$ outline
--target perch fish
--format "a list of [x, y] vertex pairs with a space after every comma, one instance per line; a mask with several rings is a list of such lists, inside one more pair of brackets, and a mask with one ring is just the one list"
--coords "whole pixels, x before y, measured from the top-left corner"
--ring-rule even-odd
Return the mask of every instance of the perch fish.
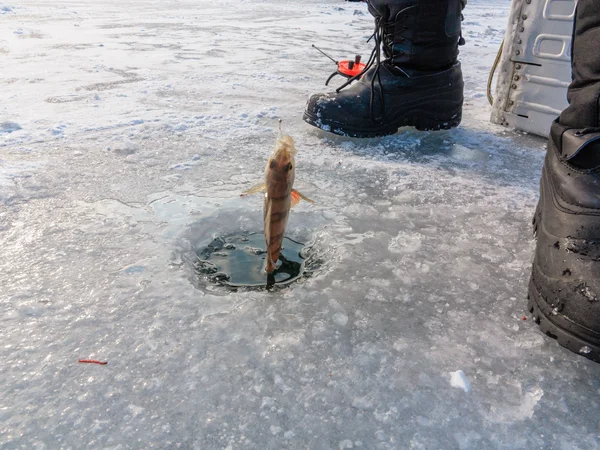
[[297, 152], [293, 140], [289, 135], [280, 136], [276, 142], [275, 148], [266, 165], [264, 182], [247, 190], [243, 194], [252, 194], [264, 191], [264, 229], [267, 257], [266, 272], [271, 273], [276, 269], [276, 265], [280, 255], [282, 243], [288, 220], [290, 209], [302, 199], [311, 203], [315, 202], [292, 188], [295, 177], [295, 162], [294, 158]]

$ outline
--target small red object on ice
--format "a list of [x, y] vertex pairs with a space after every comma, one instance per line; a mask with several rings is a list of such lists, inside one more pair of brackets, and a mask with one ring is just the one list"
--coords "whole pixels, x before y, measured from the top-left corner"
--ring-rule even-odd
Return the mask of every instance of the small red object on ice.
[[526, 321], [527, 319], [526, 315], [525, 317], [524, 315], [522, 318], [523, 321]]
[[100, 361], [96, 360], [93, 360], [79, 359], [78, 362], [81, 363], [90, 363], [94, 364], [105, 365], [109, 363], [107, 362]]

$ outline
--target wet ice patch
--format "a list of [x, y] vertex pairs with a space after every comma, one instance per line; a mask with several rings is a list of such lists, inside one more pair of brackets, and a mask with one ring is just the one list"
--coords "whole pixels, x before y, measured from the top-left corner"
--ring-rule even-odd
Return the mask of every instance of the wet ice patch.
[[[189, 195], [180, 195], [161, 192], [157, 192], [148, 197], [149, 204], [157, 219], [169, 224], [162, 234], [168, 239], [181, 234], [182, 227], [202, 223], [199, 227], [210, 236], [209, 242], [213, 237], [213, 233], [223, 232], [227, 234], [235, 231], [238, 226], [240, 218], [238, 198], [227, 200]], [[217, 219], [204, 224], [203, 220], [212, 216]], [[227, 222], [222, 224], [218, 219], [220, 217], [228, 217]], [[200, 236], [208, 238], [203, 232]]]
[[123, 269], [123, 272], [127, 274], [136, 274], [143, 273], [146, 269], [146, 267], [145, 266], [137, 265], [133, 265], [135, 266], [130, 266], [126, 268]]

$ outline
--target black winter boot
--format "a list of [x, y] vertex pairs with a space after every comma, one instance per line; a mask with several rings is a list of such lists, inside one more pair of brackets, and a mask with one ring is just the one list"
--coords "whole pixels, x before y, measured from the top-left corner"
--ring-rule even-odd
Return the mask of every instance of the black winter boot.
[[[458, 46], [461, 41], [461, 7], [467, 1], [455, 0], [369, 0], [369, 10], [375, 18], [374, 49], [363, 73], [356, 77], [358, 81], [347, 89], [343, 89], [354, 79], [338, 88], [335, 93], [313, 95], [309, 100], [303, 118], [307, 123], [336, 134], [357, 137], [368, 137], [381, 136], [395, 133], [399, 127], [413, 126], [421, 130], [432, 130], [447, 129], [458, 126], [461, 120], [463, 97], [463, 82], [460, 64], [457, 60]], [[381, 59], [381, 47], [385, 58]]]
[[572, 61], [573, 81], [569, 88], [568, 95], [570, 105], [552, 126], [541, 181], [540, 198], [534, 219], [534, 228], [538, 238], [529, 289], [529, 308], [542, 331], [555, 338], [562, 346], [600, 363], [600, 56], [600, 10], [597, 0], [579, 0], [573, 36]]

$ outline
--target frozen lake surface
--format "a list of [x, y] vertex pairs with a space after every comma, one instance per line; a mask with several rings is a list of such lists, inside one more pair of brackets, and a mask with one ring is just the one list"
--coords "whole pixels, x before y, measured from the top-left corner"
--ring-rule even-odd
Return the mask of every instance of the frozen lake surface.
[[[389, 138], [356, 140], [334, 137], [307, 126], [300, 118], [308, 95], [321, 90], [334, 65], [309, 46], [314, 43], [338, 58], [369, 54], [372, 22], [364, 4], [330, 0], [213, 1], [199, 0], [164, 1], [0, 0], [0, 402], [0, 448], [5, 449], [406, 449], [595, 449], [600, 447], [600, 366], [564, 349], [541, 333], [526, 312], [527, 283], [534, 245], [530, 222], [536, 202], [545, 141], [490, 125], [485, 84], [508, 18], [509, 0], [469, 0], [464, 24], [465, 46], [460, 49], [466, 85], [464, 120], [460, 129], [434, 133], [404, 130]], [[241, 192], [259, 181], [280, 120], [299, 148], [296, 187], [318, 203], [300, 205], [291, 212], [288, 237], [313, 244], [323, 262], [314, 275], [279, 291], [227, 291], [199, 285], [184, 256], [219, 236], [262, 231], [261, 196], [239, 197]], [[80, 358], [107, 361], [108, 365], [78, 364]]]

